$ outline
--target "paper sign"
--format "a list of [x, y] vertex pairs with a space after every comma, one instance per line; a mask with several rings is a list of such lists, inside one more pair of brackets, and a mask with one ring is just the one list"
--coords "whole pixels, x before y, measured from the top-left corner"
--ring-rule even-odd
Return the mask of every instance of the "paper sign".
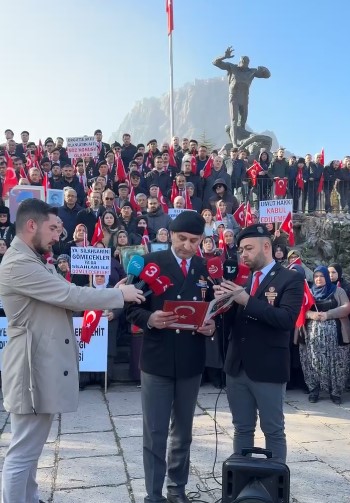
[[259, 222], [266, 224], [266, 223], [283, 222], [288, 214], [293, 212], [293, 199], [277, 199], [279, 200], [260, 201], [259, 206]]
[[86, 275], [93, 274], [110, 275], [111, 267], [111, 248], [97, 248], [89, 246], [87, 247], [71, 247], [71, 274], [82, 274]]
[[67, 144], [66, 150], [69, 158], [73, 159], [91, 157], [97, 157], [98, 153], [97, 143], [94, 136], [85, 136], [81, 137], [72, 137], [66, 138]]

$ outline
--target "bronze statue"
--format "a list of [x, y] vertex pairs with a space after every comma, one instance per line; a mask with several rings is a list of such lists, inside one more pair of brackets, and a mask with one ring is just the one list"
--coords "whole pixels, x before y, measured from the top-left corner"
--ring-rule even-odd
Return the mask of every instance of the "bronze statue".
[[234, 57], [231, 45], [225, 50], [225, 55], [214, 60], [213, 64], [219, 68], [227, 71], [229, 84], [229, 103], [231, 124], [230, 129], [230, 138], [234, 147], [242, 146], [240, 143], [252, 135], [245, 129], [248, 113], [249, 89], [254, 78], [269, 78], [271, 74], [269, 70], [265, 67], [260, 66], [257, 68], [249, 68], [250, 59], [246, 56], [241, 57], [238, 65], [223, 61], [226, 59], [230, 59]]

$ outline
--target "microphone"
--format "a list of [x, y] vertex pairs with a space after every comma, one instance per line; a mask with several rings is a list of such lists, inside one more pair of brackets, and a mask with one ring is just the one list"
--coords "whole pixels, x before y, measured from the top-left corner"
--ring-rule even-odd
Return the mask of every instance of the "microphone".
[[143, 269], [139, 275], [141, 281], [135, 284], [135, 288], [142, 289], [146, 284], [150, 284], [153, 281], [159, 276], [160, 272], [160, 268], [157, 264], [153, 263], [148, 263]]
[[126, 285], [131, 285], [134, 279], [134, 278], [139, 276], [144, 267], [144, 258], [139, 255], [135, 255], [131, 257], [131, 258], [127, 268], [127, 278]]
[[223, 265], [223, 278], [227, 280], [231, 281], [240, 286], [244, 286], [247, 282], [250, 273], [250, 269], [246, 265], [242, 263], [238, 263], [237, 259], [230, 258], [232, 259], [226, 259]]
[[146, 292], [144, 294], [145, 298], [146, 297], [153, 293], [156, 297], [166, 292], [167, 289], [171, 286], [173, 286], [170, 279], [166, 276], [159, 276], [156, 280], [148, 284], [150, 289]]
[[220, 284], [223, 278], [223, 263], [220, 257], [213, 257], [207, 260], [207, 270], [211, 279], [213, 283], [217, 285]]

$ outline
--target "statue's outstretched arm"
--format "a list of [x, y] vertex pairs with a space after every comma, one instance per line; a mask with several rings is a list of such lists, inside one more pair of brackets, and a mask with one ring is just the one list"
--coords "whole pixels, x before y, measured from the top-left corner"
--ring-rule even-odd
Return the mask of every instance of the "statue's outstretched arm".
[[233, 50], [232, 46], [229, 46], [226, 50], [224, 56], [219, 57], [217, 58], [213, 61], [213, 65], [216, 66], [221, 69], [229, 71], [232, 66], [234, 66], [230, 63], [226, 62], [224, 62], [224, 59], [230, 59], [234, 57]]

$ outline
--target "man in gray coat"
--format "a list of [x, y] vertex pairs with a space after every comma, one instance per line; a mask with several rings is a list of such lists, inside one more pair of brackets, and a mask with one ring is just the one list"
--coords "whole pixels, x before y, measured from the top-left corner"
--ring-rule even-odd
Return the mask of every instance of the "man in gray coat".
[[11, 413], [12, 440], [5, 458], [2, 475], [2, 503], [23, 503], [39, 501], [36, 474], [38, 460], [50, 430], [54, 414], [75, 411], [78, 405], [78, 351], [72, 324], [72, 311], [114, 309], [123, 307], [125, 302], [140, 302], [144, 300], [142, 292], [131, 285], [119, 284], [119, 288], [100, 290], [78, 287], [57, 274], [53, 266], [46, 263], [42, 256], [51, 250], [54, 243], [58, 241], [57, 209], [37, 199], [28, 199], [19, 206], [16, 219], [16, 236], [2, 261], [0, 276], [0, 293], [8, 322], [8, 342], [3, 353], [2, 382], [5, 409]]

